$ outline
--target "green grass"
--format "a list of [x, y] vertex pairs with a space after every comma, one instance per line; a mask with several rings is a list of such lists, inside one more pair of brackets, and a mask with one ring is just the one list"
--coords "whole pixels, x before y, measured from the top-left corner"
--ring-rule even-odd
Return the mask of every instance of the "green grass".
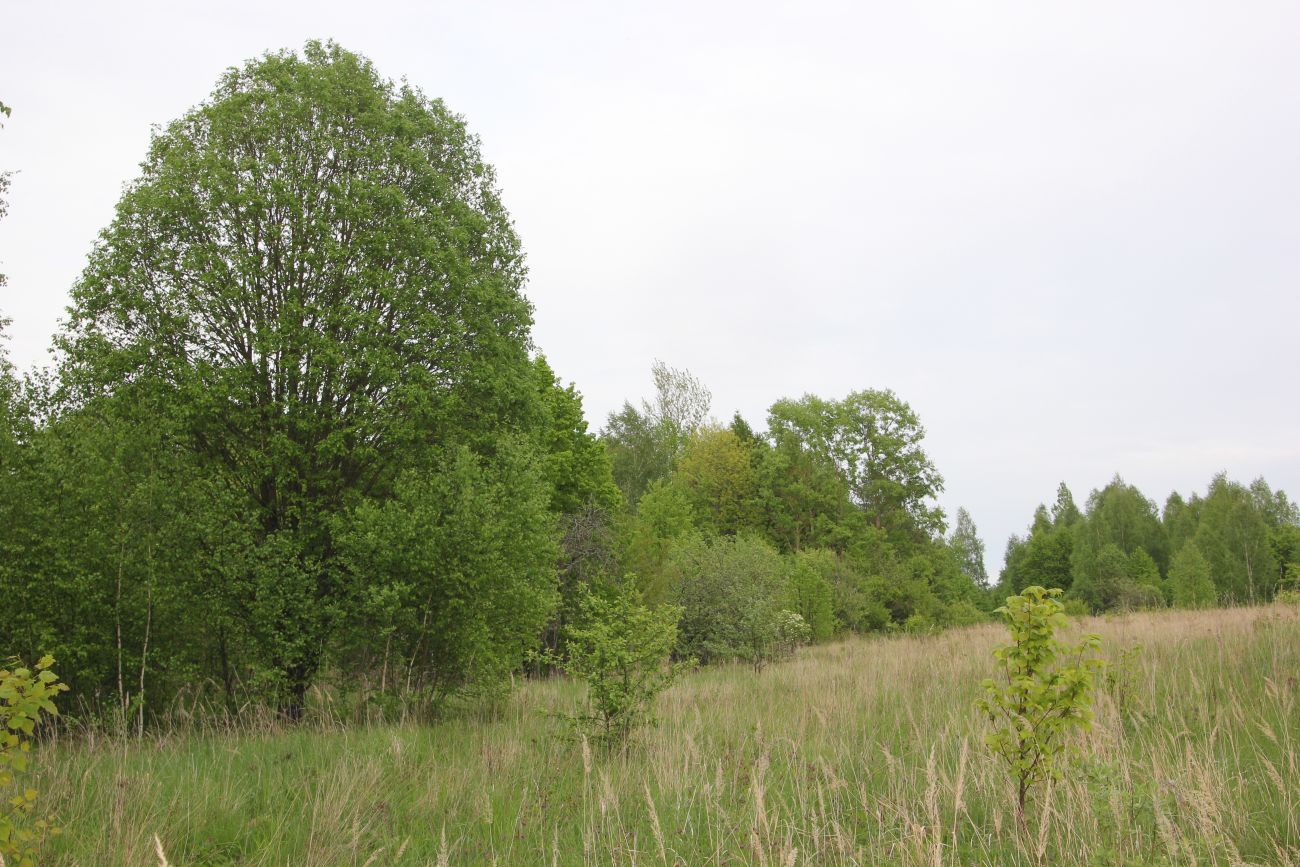
[[39, 783], [44, 809], [55, 811], [65, 831], [46, 850], [50, 865], [158, 865], [155, 834], [171, 865], [616, 864], [1300, 864], [1300, 608], [1268, 608], [1143, 614], [1087, 621], [1081, 628], [1101, 633], [1108, 658], [1138, 643], [1126, 685], [1107, 686], [1097, 697], [1098, 723], [1084, 745], [1086, 758], [1065, 782], [1035, 795], [1026, 834], [1016, 830], [1010, 781], [982, 745], [983, 722], [971, 710], [980, 679], [992, 673], [991, 649], [1006, 633], [998, 626], [981, 626], [930, 637], [854, 640], [812, 648], [759, 674], [740, 666], [699, 671], [661, 697], [660, 723], [627, 752], [605, 755], [559, 736], [547, 712], [571, 710], [582, 692], [563, 681], [526, 683], [494, 721], [465, 713], [432, 725], [168, 735], [140, 741], [86, 741], [43, 751]]

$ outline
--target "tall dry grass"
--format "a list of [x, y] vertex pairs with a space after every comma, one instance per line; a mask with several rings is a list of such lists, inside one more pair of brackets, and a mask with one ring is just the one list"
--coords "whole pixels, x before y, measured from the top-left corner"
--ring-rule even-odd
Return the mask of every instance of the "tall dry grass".
[[1098, 721], [1068, 779], [1036, 793], [1026, 834], [1016, 828], [1012, 788], [1005, 771], [982, 746], [983, 724], [971, 708], [980, 680], [992, 672], [991, 650], [1006, 634], [993, 624], [927, 637], [852, 640], [814, 648], [758, 674], [743, 666], [700, 671], [661, 697], [659, 725], [626, 751], [606, 754], [557, 735], [547, 713], [572, 711], [581, 690], [563, 681], [527, 683], [492, 722], [466, 714], [434, 725], [159, 735], [149, 740], [65, 743], [44, 756], [40, 787], [66, 829], [49, 853], [49, 863], [72, 865], [208, 864], [287, 865], [489, 864], [590, 865], [1111, 864], [1300, 864], [1300, 608], [1266, 608], [1138, 614], [1085, 621], [1076, 628], [1100, 633], [1117, 672], [1097, 694]]

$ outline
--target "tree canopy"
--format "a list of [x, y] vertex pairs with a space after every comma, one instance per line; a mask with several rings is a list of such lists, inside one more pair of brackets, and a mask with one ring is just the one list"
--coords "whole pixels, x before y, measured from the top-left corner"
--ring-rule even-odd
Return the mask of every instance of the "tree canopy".
[[889, 390], [855, 391], [839, 402], [808, 395], [798, 400], [780, 400], [769, 410], [769, 427], [778, 440], [788, 435], [808, 448], [831, 457], [844, 475], [853, 498], [877, 528], [903, 529], [908, 524], [926, 533], [942, 527], [942, 513], [930, 503], [943, 488], [943, 479], [920, 445], [926, 432], [911, 407]]
[[[521, 472], [545, 450], [543, 394], [530, 355], [531, 307], [521, 292], [525, 272], [520, 245], [475, 138], [441, 102], [382, 78], [370, 62], [331, 43], [309, 43], [303, 51], [268, 54], [223, 75], [210, 98], [155, 134], [139, 178], [129, 185], [76, 286], [65, 335], [64, 405], [69, 411], [136, 390], [151, 408], [176, 419], [174, 446], [192, 455], [195, 471], [218, 478], [235, 496], [242, 527], [239, 564], [224, 585], [225, 607], [254, 640], [258, 661], [284, 691], [286, 706], [296, 713], [335, 630], [352, 609], [346, 601], [397, 575], [390, 568], [351, 574], [341, 545], [376, 515], [404, 508], [418, 521], [421, 500], [446, 494], [420, 479], [439, 474], [450, 480]], [[467, 538], [451, 539], [427, 556], [431, 574], [449, 581], [444, 555]], [[546, 581], [535, 565], [499, 578], [531, 585]], [[482, 538], [495, 530], [472, 522], [463, 531]], [[567, 482], [555, 485], [558, 501], [573, 497]], [[523, 532], [511, 545], [537, 541]]]

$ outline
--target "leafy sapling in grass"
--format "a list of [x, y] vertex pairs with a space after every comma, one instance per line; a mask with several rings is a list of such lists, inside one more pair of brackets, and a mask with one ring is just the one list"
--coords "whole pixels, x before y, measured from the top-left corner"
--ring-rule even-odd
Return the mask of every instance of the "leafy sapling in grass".
[[1100, 645], [1100, 637], [1089, 633], [1078, 646], [1067, 646], [1055, 638], [1056, 631], [1069, 622], [1058, 599], [1062, 590], [1030, 586], [998, 609], [1011, 634], [1011, 643], [994, 650], [1000, 676], [982, 681], [984, 695], [975, 704], [987, 716], [992, 726], [985, 740], [990, 749], [1005, 761], [1016, 785], [1016, 816], [1023, 829], [1027, 795], [1033, 786], [1048, 779], [1060, 779], [1073, 745], [1070, 735], [1089, 730], [1093, 722], [1092, 700], [1095, 681], [1105, 662], [1093, 655]]
[[646, 607], [630, 580], [609, 598], [589, 593], [579, 601], [579, 621], [567, 629], [566, 653], [563, 659], [553, 661], [570, 676], [585, 681], [588, 687], [587, 709], [571, 719], [581, 734], [605, 745], [623, 744], [638, 726], [654, 723], [653, 703], [658, 695], [678, 678], [694, 661], [671, 663], [670, 657], [677, 640], [677, 625], [682, 609], [668, 604], [653, 608]]
[[52, 699], [68, 688], [51, 669], [54, 659], [47, 655], [30, 668], [16, 662], [10, 667], [0, 668], [0, 803], [0, 864], [28, 867], [37, 863], [40, 849], [47, 835], [59, 833], [46, 819], [31, 819], [38, 793], [33, 789], [21, 786], [19, 781], [30, 771], [30, 755], [35, 729], [42, 719], [59, 715]]

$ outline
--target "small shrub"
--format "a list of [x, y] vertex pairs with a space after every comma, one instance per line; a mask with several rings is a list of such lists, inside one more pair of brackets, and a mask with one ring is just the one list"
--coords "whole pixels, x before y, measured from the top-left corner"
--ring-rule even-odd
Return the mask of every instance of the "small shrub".
[[959, 627], [988, 622], [990, 618], [988, 614], [969, 601], [959, 600], [948, 605], [945, 614], [945, 621], [947, 625]]
[[741, 536], [710, 539], [693, 539], [676, 549], [670, 566], [673, 572], [676, 601], [682, 606], [678, 651], [681, 656], [693, 657], [707, 663], [734, 660], [749, 662], [758, 670], [780, 655], [779, 615], [786, 606], [789, 589], [784, 559], [767, 542], [758, 538]]
[[1089, 616], [1091, 612], [1086, 602], [1076, 597], [1072, 597], [1063, 599], [1063, 613], [1069, 617], [1080, 618]]
[[[30, 754], [35, 728], [42, 718], [59, 715], [52, 699], [68, 688], [52, 670], [54, 659], [47, 655], [30, 668], [18, 664], [0, 670], [0, 793], [17, 788], [17, 783], [30, 770]], [[10, 862], [17, 867], [30, 867], [35, 864], [45, 836], [59, 832], [44, 819], [30, 820], [38, 794], [34, 789], [26, 788], [0, 802], [0, 863]]]
[[794, 654], [798, 647], [809, 644], [813, 637], [813, 629], [801, 615], [795, 612], [787, 610], [777, 612], [775, 619], [776, 644], [776, 653], [782, 657], [788, 657]]
[[581, 733], [605, 744], [621, 743], [640, 725], [654, 723], [653, 703], [657, 695], [674, 682], [691, 662], [670, 663], [670, 656], [677, 640], [677, 623], [681, 609], [670, 604], [651, 609], [642, 604], [640, 595], [629, 583], [609, 600], [590, 593], [579, 600], [579, 622], [567, 628], [566, 657], [552, 662], [571, 676], [588, 683], [587, 711], [571, 719]]
[[1141, 611], [1162, 609], [1168, 607], [1164, 595], [1160, 589], [1149, 584], [1128, 583], [1121, 587], [1117, 594], [1114, 607], [1122, 611]]
[[1286, 568], [1286, 577], [1279, 584], [1274, 600], [1279, 604], [1300, 606], [1300, 564], [1294, 563], [1289, 563]]
[[929, 635], [937, 631], [937, 626], [930, 618], [920, 613], [913, 613], [895, 628], [908, 635]]
[[1066, 646], [1055, 638], [1056, 630], [1069, 623], [1057, 598], [1063, 591], [1030, 586], [998, 609], [1010, 632], [1012, 642], [993, 651], [1001, 677], [983, 680], [984, 696], [975, 702], [994, 728], [985, 736], [988, 747], [1006, 762], [1016, 785], [1016, 816], [1023, 828], [1025, 803], [1031, 787], [1048, 779], [1060, 779], [1072, 732], [1090, 730], [1093, 718], [1091, 706], [1095, 675], [1105, 667], [1103, 661], [1089, 654], [1100, 646], [1099, 636], [1089, 634], [1079, 646]]

